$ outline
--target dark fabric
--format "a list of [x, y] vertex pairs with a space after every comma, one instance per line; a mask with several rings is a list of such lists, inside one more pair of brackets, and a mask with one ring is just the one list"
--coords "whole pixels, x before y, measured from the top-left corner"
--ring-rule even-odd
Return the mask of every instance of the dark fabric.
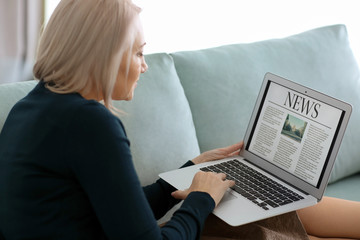
[[158, 219], [177, 202], [169, 195], [174, 189], [162, 180], [144, 188], [141, 187], [133, 165], [129, 145], [122, 123], [100, 103], [84, 99], [78, 94], [58, 94], [49, 92], [41, 81], [27, 96], [15, 105], [9, 115], [0, 135], [0, 229], [6, 239], [144, 239], [193, 239], [198, 238], [206, 218], [214, 207], [214, 200], [206, 193], [196, 192], [190, 194], [168, 224], [160, 229], [157, 225], [155, 215]]
[[[163, 216], [176, 204], [180, 202], [180, 200], [177, 200], [171, 197], [169, 197], [171, 193], [172, 192], [176, 190], [176, 189], [162, 179], [158, 179], [155, 184], [153, 184], [143, 187], [144, 192], [149, 203], [154, 214], [156, 219], [160, 219]], [[189, 161], [184, 164], [181, 168], [189, 166], [194, 165], [193, 162]]]
[[229, 240], [233, 239], [252, 240], [310, 240], [300, 220], [295, 212], [291, 212], [289, 213], [241, 226], [233, 227], [227, 224], [212, 214], [207, 218], [201, 240]]

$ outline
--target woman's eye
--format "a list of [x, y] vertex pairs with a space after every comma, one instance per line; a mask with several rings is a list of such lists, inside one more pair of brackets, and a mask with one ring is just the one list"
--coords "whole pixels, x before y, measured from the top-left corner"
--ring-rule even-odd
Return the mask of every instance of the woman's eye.
[[137, 56], [142, 57], [143, 56], [143, 52], [139, 52], [138, 54], [137, 52]]

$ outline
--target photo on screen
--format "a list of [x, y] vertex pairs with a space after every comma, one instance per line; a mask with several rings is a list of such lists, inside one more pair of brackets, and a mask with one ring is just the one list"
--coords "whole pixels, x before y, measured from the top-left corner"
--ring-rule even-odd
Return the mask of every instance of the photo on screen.
[[282, 129], [281, 134], [294, 140], [300, 143], [303, 137], [305, 130], [306, 130], [307, 122], [291, 115], [289, 114], [288, 114], [285, 121]]

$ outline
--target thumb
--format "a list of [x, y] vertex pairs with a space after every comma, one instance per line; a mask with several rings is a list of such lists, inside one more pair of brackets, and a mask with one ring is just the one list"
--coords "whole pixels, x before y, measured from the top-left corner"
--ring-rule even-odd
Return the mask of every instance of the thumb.
[[172, 197], [174, 197], [176, 199], [184, 200], [187, 196], [188, 195], [188, 191], [187, 191], [188, 189], [184, 190], [178, 190], [171, 193]]

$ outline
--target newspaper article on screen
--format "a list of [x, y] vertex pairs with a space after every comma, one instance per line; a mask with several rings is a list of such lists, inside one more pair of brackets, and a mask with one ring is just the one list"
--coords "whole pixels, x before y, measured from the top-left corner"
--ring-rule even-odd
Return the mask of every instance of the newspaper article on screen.
[[318, 183], [324, 165], [326, 161], [331, 144], [335, 135], [342, 112], [341, 110], [297, 92], [291, 90], [275, 83], [271, 82], [266, 95], [248, 150], [314, 186]]

